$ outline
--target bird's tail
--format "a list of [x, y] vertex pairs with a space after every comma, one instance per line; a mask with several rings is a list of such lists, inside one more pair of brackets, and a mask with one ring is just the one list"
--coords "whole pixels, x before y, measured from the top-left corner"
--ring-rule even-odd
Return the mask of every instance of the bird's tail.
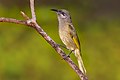
[[83, 63], [82, 58], [80, 54], [80, 53], [79, 49], [76, 49], [75, 51], [75, 55], [78, 61], [79, 69], [84, 73], [82, 74], [86, 74], [86, 70]]

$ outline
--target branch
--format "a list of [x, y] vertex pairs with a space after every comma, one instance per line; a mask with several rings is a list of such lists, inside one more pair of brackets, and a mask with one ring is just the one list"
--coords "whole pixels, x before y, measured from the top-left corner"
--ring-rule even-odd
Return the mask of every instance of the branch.
[[36, 21], [36, 17], [34, 9], [34, 0], [30, 0], [30, 5], [32, 17], [32, 19], [28, 19], [30, 18], [23, 12], [21, 12], [22, 16], [27, 20], [19, 20], [11, 18], [6, 18], [2, 17], [0, 18], [0, 22], [6, 22], [11, 23], [20, 24], [32, 27], [33, 28], [48, 42], [56, 51], [64, 60], [68, 63], [77, 74], [80, 78], [82, 80], [88, 80], [87, 76], [86, 75], [81, 72], [83, 71], [80, 71], [80, 70], [76, 64], [71, 60], [72, 59], [68, 57], [64, 59], [64, 58], [66, 55], [64, 52], [55, 41], [50, 38], [42, 28], [38, 25]]
[[0, 22], [6, 22], [11, 23], [22, 24], [27, 25], [26, 22], [26, 21], [19, 20], [11, 18], [7, 18], [1, 17], [0, 20]]
[[30, 0], [30, 5], [32, 17], [33, 20], [36, 21], [36, 18], [35, 12], [34, 8], [35, 10], [34, 5], [34, 0]]

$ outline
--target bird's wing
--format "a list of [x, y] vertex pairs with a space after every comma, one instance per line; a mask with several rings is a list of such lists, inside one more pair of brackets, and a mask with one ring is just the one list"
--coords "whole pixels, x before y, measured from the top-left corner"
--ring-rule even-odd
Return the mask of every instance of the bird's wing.
[[74, 25], [69, 25], [70, 36], [71, 36], [78, 49], [80, 49], [80, 42], [75, 29], [73, 26]]

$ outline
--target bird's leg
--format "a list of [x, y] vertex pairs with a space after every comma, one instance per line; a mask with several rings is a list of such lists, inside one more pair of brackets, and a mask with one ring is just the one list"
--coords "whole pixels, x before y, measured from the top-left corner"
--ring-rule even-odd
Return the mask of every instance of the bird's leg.
[[71, 50], [69, 54], [67, 54], [67, 57], [70, 57], [71, 53], [75, 50]]
[[62, 47], [68, 50], [69, 50], [67, 47], [60, 44], [57, 45], [61, 47]]
[[67, 59], [65, 58], [70, 57], [71, 53], [75, 50], [71, 50], [69, 54], [68, 54], [62, 59]]

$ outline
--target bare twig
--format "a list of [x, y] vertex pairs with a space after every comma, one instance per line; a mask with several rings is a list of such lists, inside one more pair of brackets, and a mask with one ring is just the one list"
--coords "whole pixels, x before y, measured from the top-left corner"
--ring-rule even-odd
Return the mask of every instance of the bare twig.
[[30, 0], [30, 5], [32, 17], [33, 20], [36, 21], [36, 18], [35, 12], [34, 8], [35, 10], [34, 5], [34, 0]]
[[27, 25], [27, 22], [25, 21], [15, 19], [11, 18], [7, 18], [1, 17], [0, 20], [0, 22], [6, 22], [11, 23], [22, 24]]
[[25, 20], [29, 20], [30, 18], [22, 11], [20, 12], [21, 14], [25, 19]]
[[[19, 20], [11, 18], [5, 18], [1, 17], [0, 20], [0, 22], [7, 22], [12, 23], [21, 24], [29, 26], [33, 28], [47, 41], [56, 51], [57, 53], [58, 51], [58, 53], [63, 59], [66, 55], [64, 52], [55, 41], [51, 39], [41, 27], [37, 24], [36, 19], [34, 8], [34, 0], [30, 0], [30, 4], [32, 16], [32, 19], [28, 19], [30, 18], [22, 12], [23, 17], [27, 20], [24, 21], [22, 20]], [[87, 76], [81, 72], [77, 65], [75, 64], [74, 63], [71, 59], [71, 58], [68, 57], [64, 59], [72, 68], [77, 74], [80, 78], [82, 80], [88, 80]]]

